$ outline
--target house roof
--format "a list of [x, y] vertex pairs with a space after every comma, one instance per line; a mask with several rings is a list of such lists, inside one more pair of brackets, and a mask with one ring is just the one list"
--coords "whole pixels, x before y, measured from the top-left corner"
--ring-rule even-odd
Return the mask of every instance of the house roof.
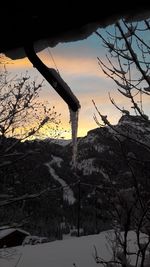
[[[110, 1], [104, 1], [98, 4], [93, 1], [86, 1], [86, 3], [78, 3], [78, 1], [48, 1], [46, 0], [38, 1], [15, 1], [4, 1], [1, 5], [1, 11], [0, 22], [1, 28], [0, 32], [1, 36], [0, 47], [0, 53], [3, 53], [10, 58], [15, 59], [27, 57], [43, 76], [49, 82], [60, 95], [73, 111], [79, 110], [80, 105], [78, 99], [73, 95], [69, 88], [67, 90], [63, 87], [64, 83], [59, 84], [57, 78], [55, 83], [54, 74], [50, 76], [49, 70], [38, 57], [36, 53], [49, 46], [52, 47], [61, 42], [69, 42], [84, 39], [93, 33], [97, 28], [106, 26], [115, 23], [118, 19], [123, 18], [129, 21], [150, 17], [150, 2], [144, 1], [144, 0], [136, 2], [136, 4], [132, 4], [129, 0], [122, 4], [118, 4], [118, 0]], [[53, 86], [55, 84], [58, 86]]]
[[26, 235], [30, 235], [31, 234], [19, 228], [9, 228], [5, 229], [5, 228], [1, 230], [0, 231], [0, 240], [7, 236], [16, 231], [18, 231]]
[[[103, 1], [102, 6], [97, 6], [97, 3], [91, 2], [85, 4], [78, 3], [78, 1], [57, 1], [49, 1], [45, 0], [39, 1], [32, 1], [32, 6], [26, 1], [18, 1], [3, 1], [1, 8], [1, 13], [0, 20], [1, 28], [0, 32], [1, 36], [0, 49], [0, 53], [4, 53], [12, 58], [21, 58], [25, 56], [24, 52], [18, 50], [19, 48], [24, 46], [25, 43], [31, 42], [38, 42], [41, 40], [48, 40], [48, 42], [37, 44], [37, 52], [43, 49], [48, 45], [52, 47], [61, 42], [67, 42], [79, 40], [87, 38], [89, 35], [99, 27], [104, 27], [115, 22], [119, 18], [123, 17], [129, 20], [139, 19], [150, 15], [150, 3], [147, 1], [139, 1], [134, 4], [127, 0], [124, 4], [119, 5], [117, 0], [111, 1]], [[8, 53], [9, 50], [17, 49], [18, 53]]]

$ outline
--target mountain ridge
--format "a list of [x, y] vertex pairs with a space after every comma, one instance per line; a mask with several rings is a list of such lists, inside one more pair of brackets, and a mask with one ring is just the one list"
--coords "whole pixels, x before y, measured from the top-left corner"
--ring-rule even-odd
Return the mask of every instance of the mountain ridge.
[[[65, 221], [66, 229], [77, 226], [79, 191], [79, 185], [82, 199], [82, 206], [81, 211], [82, 215], [81, 220], [85, 233], [91, 233], [95, 232], [93, 219], [95, 215], [94, 200], [95, 188], [101, 192], [98, 196], [97, 213], [100, 229], [107, 229], [110, 225], [110, 219], [107, 213], [106, 203], [108, 204], [105, 198], [104, 192], [106, 187], [110, 187], [110, 182], [119, 190], [129, 190], [134, 186], [130, 164], [134, 170], [137, 180], [145, 187], [149, 180], [149, 175], [150, 169], [149, 165], [150, 157], [150, 122], [138, 116], [131, 116], [123, 115], [117, 124], [111, 127], [107, 126], [90, 130], [85, 137], [80, 137], [77, 139], [78, 145], [77, 164], [76, 169], [73, 168], [72, 155], [72, 144], [71, 140], [59, 143], [52, 142], [48, 139], [41, 141], [37, 140], [20, 143], [15, 147], [16, 152], [28, 155], [20, 160], [17, 155], [7, 158], [11, 161], [16, 157], [15, 163], [11, 164], [6, 168], [1, 168], [1, 195], [7, 194], [16, 197], [26, 194], [35, 194], [44, 190], [46, 193], [39, 198], [28, 201], [21, 202], [14, 207], [15, 211], [13, 217], [15, 221], [24, 219], [24, 217], [28, 217], [28, 221], [25, 228], [32, 233], [49, 236], [58, 238], [59, 226], [60, 222]], [[5, 208], [1, 214], [1, 224], [8, 224], [10, 220], [11, 206], [6, 212]], [[69, 199], [73, 199], [72, 203]]]

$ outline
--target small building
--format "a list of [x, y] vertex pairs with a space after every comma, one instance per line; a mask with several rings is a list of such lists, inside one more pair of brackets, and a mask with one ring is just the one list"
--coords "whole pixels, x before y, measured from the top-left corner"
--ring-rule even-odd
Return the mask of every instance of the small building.
[[0, 248], [7, 247], [12, 247], [22, 245], [22, 243], [24, 240], [26, 236], [30, 235], [31, 234], [19, 228], [5, 228], [0, 230]]

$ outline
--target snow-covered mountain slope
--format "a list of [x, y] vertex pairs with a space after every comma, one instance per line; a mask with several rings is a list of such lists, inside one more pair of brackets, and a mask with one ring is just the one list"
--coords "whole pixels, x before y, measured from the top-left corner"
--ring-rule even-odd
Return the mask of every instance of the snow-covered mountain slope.
[[67, 183], [59, 176], [57, 174], [54, 167], [53, 168], [53, 164], [56, 164], [60, 169], [61, 167], [61, 163], [63, 162], [62, 158], [58, 157], [52, 155], [52, 160], [49, 162], [45, 163], [46, 167], [47, 165], [51, 178], [52, 176], [54, 180], [58, 181], [61, 186], [62, 186], [63, 190], [63, 198], [66, 202], [67, 200], [69, 204], [72, 205], [76, 200], [74, 196], [74, 193], [73, 192]]
[[[15, 152], [24, 153], [29, 156], [19, 162], [21, 166], [17, 167], [14, 179], [12, 170], [11, 173], [12, 177], [10, 180], [10, 185], [12, 179], [17, 185], [17, 195], [22, 189], [20, 185], [26, 178], [26, 184], [25, 191], [27, 191], [31, 181], [31, 190], [34, 185], [42, 188], [45, 186], [63, 186], [62, 181], [64, 181], [65, 185], [72, 186], [70, 185], [80, 179], [81, 182], [86, 182], [94, 184], [101, 184], [106, 183], [110, 176], [112, 180], [119, 182], [123, 188], [128, 181], [131, 177], [131, 171], [128, 167], [125, 158], [138, 161], [133, 163], [138, 163], [136, 167], [139, 177], [142, 175], [139, 162], [147, 160], [147, 163], [150, 159], [150, 121], [146, 121], [142, 118], [138, 116], [131, 116], [123, 115], [116, 126], [115, 124], [111, 129], [109, 126], [94, 129], [88, 132], [87, 136], [78, 138], [77, 159], [76, 169], [73, 168], [72, 163], [72, 144], [71, 140], [63, 140], [45, 139], [44, 141], [36, 140], [32, 142], [28, 141], [21, 144], [17, 147]], [[54, 179], [54, 173], [56, 178], [60, 178], [63, 180]], [[22, 182], [21, 177], [25, 176], [25, 177]], [[15, 156], [11, 156], [10, 161]], [[7, 192], [0, 192], [3, 194]], [[7, 162], [9, 159], [7, 156]], [[49, 164], [49, 168], [46, 164]]]
[[[59, 231], [59, 222], [66, 222], [67, 231], [73, 226], [77, 227], [77, 223], [79, 195], [80, 190], [81, 204], [81, 222], [84, 226], [84, 233], [87, 234], [95, 232], [95, 224], [94, 220], [95, 216], [95, 198], [97, 198], [99, 212], [101, 217], [97, 219], [102, 230], [110, 228], [110, 218], [108, 218], [107, 209], [106, 205], [108, 202], [102, 191], [110, 186], [110, 180], [117, 190], [127, 190], [134, 187], [134, 176], [140, 185], [141, 192], [147, 190], [149, 195], [150, 151], [149, 143], [150, 137], [150, 122], [136, 116], [123, 116], [115, 126], [109, 127], [96, 128], [88, 132], [87, 136], [78, 138], [78, 149], [76, 169], [72, 167], [72, 142], [68, 141], [65, 146], [60, 142], [55, 143], [49, 140], [41, 141], [38, 140], [21, 143], [15, 148], [15, 154], [10, 153], [7, 161], [15, 162], [6, 168], [0, 169], [1, 173], [0, 186], [1, 190], [0, 195], [0, 199], [4, 201], [9, 199], [9, 197], [18, 197], [27, 194], [37, 193], [44, 191], [45, 193], [38, 198], [32, 201], [28, 200], [21, 206], [15, 206], [14, 220], [18, 221], [18, 213], [21, 219], [26, 215], [29, 216], [29, 222], [26, 230], [35, 235], [45, 235], [54, 238], [58, 238]], [[11, 216], [12, 212], [11, 208], [6, 210], [5, 207], [0, 218], [2, 218], [1, 225], [5, 224]], [[5, 140], [7, 146], [7, 142], [15, 142], [15, 140]], [[21, 160], [17, 160], [18, 155], [21, 155]], [[96, 196], [95, 191], [97, 188], [99, 191]], [[107, 219], [107, 228], [104, 227]], [[0, 150], [5, 152], [5, 147]]]
[[[135, 158], [140, 161], [141, 160], [149, 159], [146, 157], [150, 157], [150, 121], [147, 121], [142, 118], [138, 116], [131, 116], [123, 115], [117, 125], [113, 125], [112, 127], [106, 126], [106, 127], [94, 129], [88, 132], [87, 136], [83, 137], [78, 140], [78, 161], [77, 168], [80, 172], [81, 176], [86, 176], [94, 175], [99, 176], [100, 180], [107, 179], [109, 175], [115, 175], [122, 170], [123, 172], [127, 172], [127, 170], [125, 162], [124, 157], [128, 157]], [[118, 168], [119, 165], [122, 168]]]

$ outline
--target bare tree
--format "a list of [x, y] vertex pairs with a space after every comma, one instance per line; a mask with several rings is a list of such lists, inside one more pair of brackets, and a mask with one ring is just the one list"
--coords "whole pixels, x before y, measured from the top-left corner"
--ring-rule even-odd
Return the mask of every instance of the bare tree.
[[[0, 182], [3, 187], [0, 192], [1, 198], [0, 203], [2, 217], [2, 209], [5, 210], [5, 205], [11, 209], [13, 203], [22, 203], [26, 200], [31, 200], [39, 197], [49, 191], [50, 187], [45, 189], [46, 185], [42, 185], [40, 189], [33, 192], [22, 192], [16, 193], [15, 176], [21, 176], [23, 181], [27, 181], [29, 173], [32, 178], [34, 172], [33, 167], [29, 167], [27, 173], [23, 169], [27, 159], [30, 158], [31, 160], [36, 157], [37, 151], [30, 151], [19, 148], [20, 143], [29, 139], [50, 137], [54, 138], [61, 137], [61, 132], [62, 130], [60, 126], [61, 123], [60, 118], [61, 114], [57, 113], [54, 106], [52, 108], [48, 102], [41, 102], [39, 99], [39, 92], [42, 88], [43, 82], [36, 83], [35, 80], [31, 80], [30, 76], [27, 73], [22, 76], [11, 76], [5, 67], [0, 73], [0, 150]], [[13, 194], [9, 192], [8, 188], [10, 183], [10, 179], [13, 189]], [[17, 225], [22, 224], [24, 219], [15, 223]], [[37, 169], [37, 165], [34, 169]], [[5, 180], [5, 186], [3, 185]]]
[[[141, 22], [128, 23], [124, 20], [117, 22], [111, 32], [106, 31], [106, 35], [101, 34], [99, 31], [96, 31], [97, 36], [101, 39], [107, 51], [105, 62], [98, 57], [98, 63], [101, 69], [107, 77], [111, 79], [117, 86], [117, 91], [131, 103], [130, 108], [119, 107], [119, 106], [109, 93], [109, 98], [111, 102], [122, 114], [125, 118], [129, 118], [131, 115], [135, 114], [137, 118], [147, 132], [147, 137], [145, 136], [140, 140], [138, 134], [138, 128], [136, 133], [131, 131], [127, 125], [122, 129], [111, 124], [107, 116], [102, 114], [93, 100], [97, 114], [93, 118], [100, 127], [105, 126], [109, 128], [120, 148], [124, 161], [130, 172], [131, 187], [127, 189], [116, 189], [113, 185], [110, 177], [110, 187], [111, 193], [107, 192], [110, 204], [110, 210], [112, 218], [112, 223], [116, 222], [114, 227], [115, 233], [115, 237], [113, 241], [112, 246], [114, 252], [111, 262], [100, 258], [97, 254], [97, 250], [95, 248], [95, 258], [97, 263], [101, 263], [105, 266], [119, 266], [126, 267], [130, 266], [139, 267], [149, 266], [146, 262], [149, 255], [150, 233], [149, 229], [150, 215], [149, 183], [145, 182], [150, 178], [145, 179], [144, 173], [147, 165], [150, 160], [149, 131], [150, 121], [144, 109], [144, 102], [150, 95], [150, 47], [148, 37], [150, 30], [150, 20], [146, 20]], [[143, 150], [146, 151], [146, 158], [136, 157], [135, 158], [130, 148], [130, 154], [124, 146], [124, 140], [128, 140], [131, 148], [135, 144], [139, 147], [139, 152]], [[129, 247], [128, 238], [130, 229], [134, 231], [136, 238], [136, 250], [134, 251]], [[138, 176], [136, 169], [137, 165], [141, 167], [142, 171]], [[141, 239], [141, 232], [147, 233], [143, 241]], [[131, 264], [131, 258], [134, 254], [134, 265]]]
[[39, 100], [39, 91], [41, 90], [43, 82], [37, 83], [29, 77], [27, 73], [24, 75], [19, 77], [10, 75], [4, 66], [4, 70], [0, 74], [0, 104], [1, 102], [0, 111], [0, 144], [4, 146], [4, 140], [7, 141], [7, 138], [14, 138], [17, 140], [10, 145], [6, 144], [6, 148], [1, 149], [0, 157], [4, 159], [4, 163], [2, 159], [0, 166], [2, 166], [6, 162], [5, 159], [12, 150], [17, 143], [24, 140], [29, 139], [52, 137], [54, 138], [61, 137], [61, 132], [62, 130], [60, 126], [61, 122], [60, 118], [61, 114], [58, 114], [55, 110], [55, 105], [51, 108], [49, 102], [43, 102]]
[[57, 132], [53, 131], [54, 138], [57, 133], [58, 135], [58, 125], [60, 125], [60, 115], [55, 111], [55, 107], [51, 108], [48, 102], [44, 103], [38, 100], [39, 95], [38, 94], [42, 86], [43, 81], [37, 84], [33, 79], [33, 82], [27, 74], [18, 78], [19, 77], [11, 77], [5, 68], [0, 74], [0, 99], [1, 103], [0, 112], [0, 135], [4, 137], [15, 137], [24, 140], [39, 133], [40, 129], [47, 125], [47, 127], [52, 128], [52, 124], [56, 126]]
[[[102, 34], [97, 31], [96, 33], [102, 40], [107, 50], [108, 48], [108, 53], [106, 56], [107, 63], [104, 63], [98, 56], [98, 62], [100, 67], [105, 74], [116, 83], [118, 92], [130, 100], [131, 104], [131, 108], [134, 109], [135, 113], [142, 116], [146, 121], [148, 118], [144, 111], [143, 104], [145, 97], [150, 96], [150, 48], [149, 41], [147, 37], [150, 31], [150, 21], [146, 20], [140, 23], [127, 23], [123, 20], [115, 24], [113, 33], [108, 32], [108, 38], [103, 37]], [[117, 108], [124, 114], [129, 114], [129, 110], [125, 110], [124, 108], [120, 108], [110, 96], [110, 99], [113, 105]]]

